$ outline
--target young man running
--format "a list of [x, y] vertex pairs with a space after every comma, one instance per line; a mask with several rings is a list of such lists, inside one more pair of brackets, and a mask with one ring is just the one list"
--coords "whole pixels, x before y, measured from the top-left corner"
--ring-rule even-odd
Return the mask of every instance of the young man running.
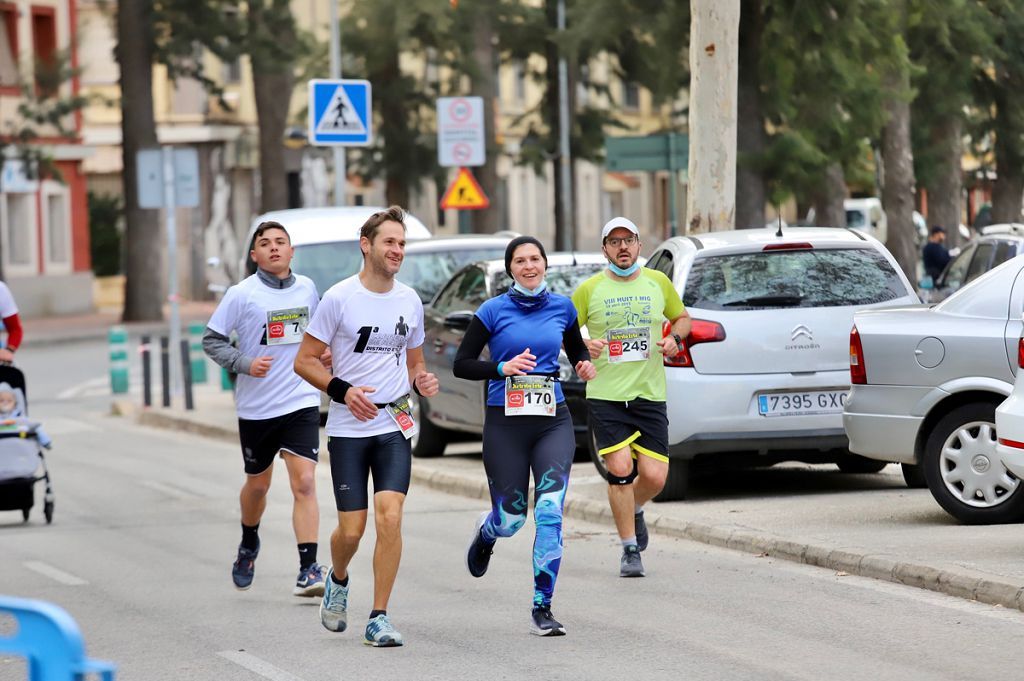
[[[293, 250], [287, 230], [277, 222], [268, 221], [257, 226], [250, 255], [258, 267], [257, 272], [228, 290], [209, 321], [203, 339], [204, 350], [216, 363], [238, 374], [235, 397], [246, 479], [240, 494], [242, 538], [232, 570], [234, 585], [241, 590], [250, 589], [254, 574], [254, 564], [260, 549], [258, 530], [272, 476], [275, 457], [281, 455], [285, 462], [294, 499], [293, 526], [298, 544], [300, 567], [293, 594], [306, 597], [322, 596], [324, 589], [324, 575], [317, 561], [319, 514], [315, 490], [315, 473], [319, 444], [319, 393], [294, 373], [292, 367], [305, 328], [318, 305], [317, 289], [309, 278], [291, 273]], [[238, 348], [232, 347], [228, 336], [235, 331], [238, 336]]]
[[[587, 401], [600, 455], [604, 457], [608, 472], [609, 500], [623, 548], [620, 564], [621, 577], [641, 577], [645, 574], [640, 555], [649, 540], [642, 507], [664, 488], [669, 466], [665, 378], [663, 356], [675, 356], [690, 329], [690, 320], [670, 280], [661, 272], [641, 267], [638, 262], [641, 244], [637, 225], [622, 216], [610, 220], [602, 229], [602, 249], [608, 261], [608, 268], [583, 282], [572, 296], [580, 326], [587, 325], [590, 338], [587, 342], [598, 376], [587, 384]], [[664, 318], [670, 320], [673, 332], [663, 339], [661, 331]]]
[[[364, 643], [378, 647], [402, 646], [404, 641], [387, 616], [388, 603], [397, 574], [402, 549], [401, 518], [411, 474], [411, 438], [416, 428], [409, 409], [409, 390], [430, 397], [439, 391], [436, 376], [426, 372], [422, 346], [424, 340], [422, 303], [414, 290], [394, 279], [404, 259], [405, 237], [404, 210], [394, 206], [371, 216], [360, 230], [360, 245], [364, 258], [363, 271], [329, 288], [307, 330], [295, 362], [295, 372], [332, 398], [326, 427], [338, 521], [331, 538], [332, 566], [320, 610], [322, 626], [338, 633], [347, 628], [348, 568], [366, 528], [369, 500], [366, 486], [373, 472], [376, 543], [373, 562], [374, 580], [373, 607], [365, 630]], [[333, 375], [322, 366], [319, 358], [328, 345], [332, 354]]]

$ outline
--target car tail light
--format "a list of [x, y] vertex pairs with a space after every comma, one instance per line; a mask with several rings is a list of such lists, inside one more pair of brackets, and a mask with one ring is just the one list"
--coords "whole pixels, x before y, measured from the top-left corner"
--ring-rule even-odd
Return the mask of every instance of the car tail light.
[[1018, 368], [1024, 368], [1024, 336], [1018, 340]]
[[[673, 357], [664, 357], [664, 366], [679, 367], [695, 367], [689, 350], [695, 345], [710, 342], [720, 342], [726, 340], [726, 334], [723, 326], [718, 322], [696, 319], [692, 319], [690, 332], [684, 340], [679, 353]], [[667, 336], [671, 331], [670, 325], [666, 322], [663, 328], [663, 336]]]
[[866, 384], [866, 367], [863, 349], [858, 330], [853, 325], [850, 336], [850, 371], [852, 384]]
[[813, 244], [806, 242], [798, 242], [794, 243], [772, 243], [764, 246], [762, 251], [792, 250], [813, 249]]

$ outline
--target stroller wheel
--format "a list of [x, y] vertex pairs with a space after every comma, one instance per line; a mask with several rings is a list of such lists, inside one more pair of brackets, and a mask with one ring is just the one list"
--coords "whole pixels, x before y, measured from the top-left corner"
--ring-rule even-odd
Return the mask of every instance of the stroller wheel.
[[47, 525], [52, 523], [54, 505], [54, 501], [47, 501], [44, 505], [44, 514]]
[[29, 518], [30, 512], [30, 508], [24, 508], [22, 509], [23, 519], [26, 523], [27, 522]]

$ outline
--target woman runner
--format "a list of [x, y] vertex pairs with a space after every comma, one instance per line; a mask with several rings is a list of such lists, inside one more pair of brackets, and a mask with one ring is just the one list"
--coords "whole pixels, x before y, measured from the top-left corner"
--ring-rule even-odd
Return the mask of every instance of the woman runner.
[[[581, 336], [571, 299], [545, 290], [547, 259], [541, 242], [527, 235], [510, 241], [505, 252], [506, 271], [515, 281], [507, 294], [488, 300], [478, 309], [456, 354], [453, 371], [457, 378], [489, 381], [483, 440], [483, 460], [489, 483], [492, 508], [479, 516], [467, 554], [467, 566], [472, 577], [484, 576], [497, 538], [513, 536], [526, 522], [530, 472], [534, 478], [534, 513], [536, 528], [534, 547], [534, 591], [531, 632], [541, 636], [565, 634], [565, 629], [551, 614], [551, 601], [562, 555], [562, 512], [575, 445], [573, 425], [559, 382], [559, 351], [563, 344], [581, 380], [589, 381], [597, 375]], [[478, 359], [485, 345], [489, 346], [492, 362]]]

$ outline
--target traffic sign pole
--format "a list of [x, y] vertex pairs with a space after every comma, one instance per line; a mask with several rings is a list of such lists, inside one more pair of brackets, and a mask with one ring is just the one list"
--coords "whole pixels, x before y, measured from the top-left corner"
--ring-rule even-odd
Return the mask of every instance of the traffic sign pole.
[[[169, 275], [168, 296], [170, 311], [170, 343], [172, 348], [176, 348], [180, 345], [181, 335], [178, 284], [177, 255], [176, 213], [174, 149], [166, 144], [162, 149], [164, 190], [164, 206], [166, 218]], [[171, 390], [176, 394], [180, 391], [180, 372], [176, 362], [171, 362]]]
[[[341, 65], [341, 48], [340, 25], [338, 13], [338, 0], [329, 0], [331, 29], [331, 61], [330, 68], [331, 78], [340, 80], [342, 76]], [[346, 152], [345, 147], [337, 146], [333, 148], [334, 169], [335, 173], [334, 184], [334, 206], [345, 206], [345, 191], [347, 179]]]

